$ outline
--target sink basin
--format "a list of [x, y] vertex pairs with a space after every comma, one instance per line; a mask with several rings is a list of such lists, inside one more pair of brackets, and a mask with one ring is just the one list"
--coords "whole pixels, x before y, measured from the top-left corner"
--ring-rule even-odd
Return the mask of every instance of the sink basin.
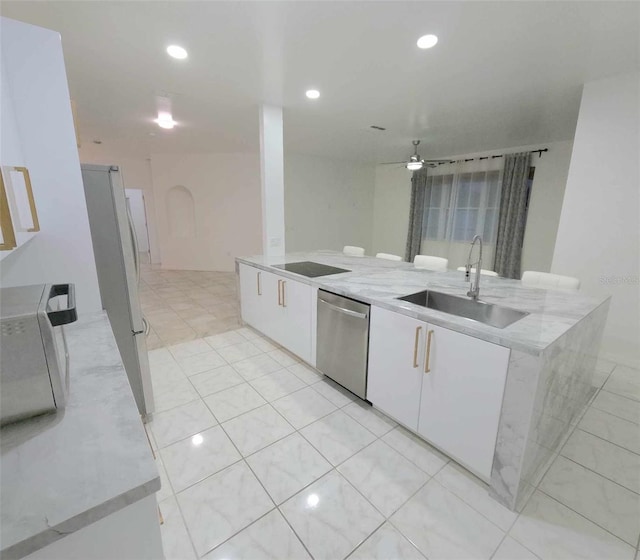
[[528, 313], [510, 308], [471, 299], [434, 291], [424, 291], [397, 298], [420, 306], [480, 322], [501, 329], [506, 327], [528, 315]]

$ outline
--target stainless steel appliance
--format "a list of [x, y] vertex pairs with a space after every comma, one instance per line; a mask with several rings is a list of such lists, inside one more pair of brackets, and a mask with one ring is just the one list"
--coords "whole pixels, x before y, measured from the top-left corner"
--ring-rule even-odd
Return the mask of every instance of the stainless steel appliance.
[[[65, 407], [68, 388], [68, 355], [63, 326], [77, 319], [73, 284], [48, 284], [0, 288], [0, 331], [2, 351], [0, 355], [0, 423], [4, 424]], [[66, 296], [66, 307], [60, 308], [59, 296]]]
[[317, 309], [317, 354], [316, 365], [317, 369], [362, 399], [366, 399], [370, 306], [366, 304], [322, 290], [318, 290]]
[[323, 264], [310, 261], [299, 261], [301, 262], [288, 263], [273, 265], [274, 267], [304, 276], [313, 278], [317, 277], [350, 272], [350, 270], [345, 269]]
[[145, 335], [148, 330], [139, 302], [138, 287], [140, 276], [139, 256], [134, 228], [119, 170], [116, 166], [93, 165], [83, 164], [81, 167], [102, 303], [108, 315], [140, 414], [144, 417], [153, 412], [154, 405]]

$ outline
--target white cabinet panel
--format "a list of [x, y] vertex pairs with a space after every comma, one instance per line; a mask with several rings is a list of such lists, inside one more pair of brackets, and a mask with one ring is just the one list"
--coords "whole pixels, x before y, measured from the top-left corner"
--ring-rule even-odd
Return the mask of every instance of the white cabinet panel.
[[244, 322], [252, 326], [257, 329], [262, 330], [260, 324], [262, 301], [261, 271], [243, 264], [239, 264], [240, 290], [241, 315]]
[[422, 393], [418, 431], [424, 437], [480, 476], [489, 479], [491, 470], [510, 351], [506, 348], [440, 327], [429, 325], [432, 336], [430, 351], [427, 356], [429, 373], [423, 374]]
[[424, 345], [427, 327], [426, 323], [401, 314], [372, 306], [371, 312], [367, 399], [375, 406], [414, 431], [418, 429], [418, 422], [424, 361]]
[[241, 311], [243, 321], [261, 332], [310, 364], [312, 357], [312, 310], [313, 292], [309, 285], [246, 265], [239, 263]]
[[281, 290], [282, 294], [281, 301], [283, 319], [282, 324], [281, 344], [290, 351], [307, 362], [311, 360], [311, 289], [309, 285], [288, 279], [281, 279], [282, 285]]

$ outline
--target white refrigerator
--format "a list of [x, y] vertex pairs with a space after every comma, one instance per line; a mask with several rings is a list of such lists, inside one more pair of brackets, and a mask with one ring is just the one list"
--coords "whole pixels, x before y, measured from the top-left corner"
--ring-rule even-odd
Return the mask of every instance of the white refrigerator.
[[148, 326], [141, 309], [138, 291], [140, 279], [140, 267], [137, 240], [119, 169], [115, 166], [82, 164], [81, 168], [103, 309], [107, 312], [140, 414], [144, 419], [155, 410], [145, 337], [148, 332]]

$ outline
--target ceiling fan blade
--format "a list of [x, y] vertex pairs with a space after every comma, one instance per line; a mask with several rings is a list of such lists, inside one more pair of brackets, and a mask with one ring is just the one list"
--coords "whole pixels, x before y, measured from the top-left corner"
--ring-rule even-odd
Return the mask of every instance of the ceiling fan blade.
[[380, 163], [377, 165], [388, 165], [403, 164], [407, 165], [407, 161], [402, 161], [398, 162], [386, 162]]
[[448, 163], [452, 161], [453, 160], [445, 159], [426, 159], [422, 161], [429, 163], [429, 162], [434, 163], [438, 163], [442, 162], [443, 163]]

